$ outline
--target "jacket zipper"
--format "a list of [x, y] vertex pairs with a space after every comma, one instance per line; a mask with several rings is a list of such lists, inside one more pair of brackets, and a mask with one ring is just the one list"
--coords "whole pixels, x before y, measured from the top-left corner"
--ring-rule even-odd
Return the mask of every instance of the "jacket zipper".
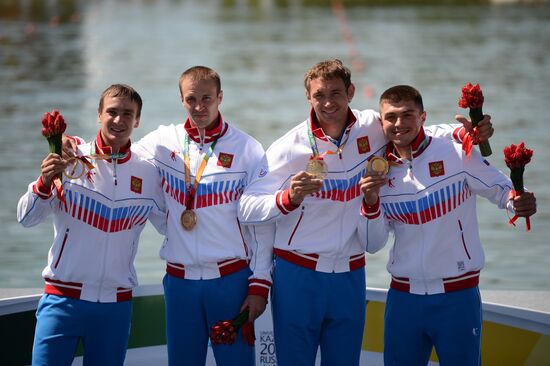
[[113, 169], [114, 173], [113, 171], [114, 181], [114, 185], [117, 186], [117, 159], [113, 159]]
[[[424, 239], [426, 234], [423, 229], [423, 225], [419, 226], [422, 237], [421, 255], [420, 258], [421, 264], [420, 262], [422, 273], [422, 280], [424, 288], [424, 294], [428, 294], [428, 288], [426, 280], [426, 269], [424, 263], [425, 254], [426, 250], [425, 245], [425, 241]], [[411, 181], [415, 181], [415, 187], [417, 187], [416, 180], [413, 173], [413, 167], [414, 157], [411, 153], [411, 158], [407, 162], [407, 174], [411, 180]], [[420, 216], [419, 218], [419, 219], [421, 223]], [[418, 195], [418, 187], [417, 190]]]
[[[98, 288], [97, 297], [97, 302], [100, 302], [102, 289], [105, 276], [106, 266], [108, 254], [109, 242], [109, 237], [111, 236], [106, 233], [107, 237], [107, 242], [104, 246], [104, 251], [102, 265], [101, 274]], [[113, 194], [113, 200], [116, 200], [117, 196], [116, 194], [117, 190], [116, 188], [117, 184], [116, 163], [117, 159], [113, 159], [113, 177], [114, 181]], [[112, 225], [112, 220], [113, 210], [111, 210], [109, 221], [109, 230], [111, 229], [110, 225]]]
[[294, 236], [301, 221], [304, 214], [304, 206], [302, 206], [300, 215], [298, 220], [295, 226], [289, 239], [288, 244], [290, 247], [293, 237]]
[[54, 266], [54, 268], [57, 268], [63, 253], [66, 242], [68, 237], [69, 229], [68, 227], [65, 232], [61, 247], [57, 260]]
[[[202, 161], [206, 152], [204, 152], [205, 146], [205, 134], [204, 136], [205, 130], [202, 134], [199, 128], [199, 132], [200, 140], [198, 146], [199, 152], [198, 150], [197, 158], [194, 163], [194, 169], [190, 172], [191, 176], [193, 170], [195, 173], [195, 178], [196, 180], [196, 175], [200, 167]], [[201, 249], [199, 244], [200, 240], [197, 237], [198, 231], [193, 229], [192, 234], [194, 238], [195, 246], [195, 256], [197, 263], [200, 263], [200, 259], [201, 255], [200, 250]], [[200, 279], [203, 280], [203, 266], [199, 264], [200, 274]], [[192, 154], [189, 148], [189, 156], [192, 161]], [[198, 184], [197, 186], [197, 191], [195, 191], [195, 199], [198, 189]], [[193, 178], [191, 183], [193, 186]], [[195, 200], [195, 205], [197, 203]], [[193, 207], [190, 208], [193, 209]]]

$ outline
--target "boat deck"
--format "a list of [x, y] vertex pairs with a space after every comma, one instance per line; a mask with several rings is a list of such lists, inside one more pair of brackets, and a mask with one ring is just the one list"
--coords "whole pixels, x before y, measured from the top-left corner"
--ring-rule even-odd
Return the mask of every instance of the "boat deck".
[[[484, 365], [523, 365], [527, 366], [544, 364], [550, 357], [550, 291], [522, 291], [482, 290], [484, 324], [483, 329], [482, 353]], [[135, 289], [133, 310], [132, 329], [125, 365], [134, 366], [157, 364], [167, 364], [164, 323], [164, 305], [161, 285], [144, 285]], [[15, 352], [0, 355], [0, 364], [29, 364], [35, 320], [34, 314], [42, 292], [42, 288], [1, 288], [0, 293], [0, 321], [3, 329], [13, 329], [10, 333], [0, 334], [0, 343], [8, 345]], [[366, 324], [364, 333], [361, 357], [361, 364], [383, 365], [383, 316], [387, 290], [383, 289], [367, 288], [366, 309]], [[260, 366], [276, 366], [274, 354], [270, 308], [256, 321], [256, 345], [257, 357], [256, 364]], [[216, 365], [210, 347], [206, 365]], [[434, 351], [429, 366], [439, 365]], [[82, 357], [77, 357], [72, 366], [82, 365]]]
[[[482, 299], [484, 303], [498, 304], [503, 305], [531, 310], [550, 314], [550, 291], [506, 290], [481, 290]], [[24, 296], [41, 295], [43, 291], [43, 288], [0, 288], [0, 300], [20, 297]], [[145, 285], [141, 287], [144, 288], [157, 285]]]

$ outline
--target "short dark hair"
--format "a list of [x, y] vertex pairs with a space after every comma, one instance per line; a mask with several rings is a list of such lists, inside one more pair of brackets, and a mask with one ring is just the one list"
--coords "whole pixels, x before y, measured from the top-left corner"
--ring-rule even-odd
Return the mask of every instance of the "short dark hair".
[[140, 116], [143, 103], [141, 98], [139, 94], [135, 89], [128, 85], [124, 84], [113, 84], [103, 91], [100, 97], [99, 105], [98, 110], [100, 114], [103, 111], [104, 99], [106, 96], [127, 98], [136, 103], [138, 107], [137, 113], [137, 117]]
[[420, 112], [423, 112], [424, 110], [422, 97], [419, 91], [413, 87], [408, 85], [396, 85], [384, 91], [380, 97], [379, 104], [380, 105], [384, 102], [394, 103], [398, 103], [402, 101], [412, 101], [420, 108]]
[[348, 89], [351, 84], [351, 73], [350, 69], [343, 65], [342, 61], [338, 59], [333, 59], [320, 62], [316, 64], [304, 74], [304, 86], [309, 93], [310, 84], [312, 80], [320, 78], [325, 80], [330, 79], [338, 78], [343, 80], [346, 90]]
[[179, 79], [178, 85], [181, 93], [182, 93], [181, 86], [182, 81], [186, 78], [189, 78], [194, 81], [204, 80], [208, 81], [209, 80], [215, 82], [218, 94], [221, 90], [221, 80], [219, 74], [214, 70], [208, 67], [202, 66], [193, 66], [182, 73]]

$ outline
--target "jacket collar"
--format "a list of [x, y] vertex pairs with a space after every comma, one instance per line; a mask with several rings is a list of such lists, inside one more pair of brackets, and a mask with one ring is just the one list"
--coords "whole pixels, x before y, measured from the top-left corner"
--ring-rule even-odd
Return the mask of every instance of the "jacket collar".
[[[103, 140], [101, 136], [101, 132], [98, 132], [95, 142], [96, 153], [102, 155], [109, 155], [113, 154], [112, 147], [103, 142]], [[131, 154], [131, 141], [129, 140], [126, 146], [120, 148], [118, 153], [123, 154], [127, 154], [123, 158], [117, 159], [117, 163], [121, 164], [126, 162], [130, 160]], [[105, 159], [107, 161], [111, 163], [112, 159]]]
[[[431, 141], [431, 137], [425, 134], [423, 125], [415, 139], [411, 143], [412, 157], [415, 158], [422, 154], [427, 148]], [[399, 155], [392, 142], [389, 142], [386, 146], [386, 157], [388, 161], [393, 162], [397, 164], [403, 164], [403, 159]]]
[[[329, 137], [325, 134], [322, 128], [319, 124], [317, 117], [313, 108], [311, 108], [310, 112], [309, 121], [311, 130], [314, 136], [319, 139], [326, 141], [329, 141]], [[357, 120], [355, 116], [348, 106], [348, 114], [346, 122], [345, 132], [343, 133], [348, 134], [351, 128]]]
[[[203, 143], [209, 143], [214, 141], [225, 134], [228, 128], [228, 124], [222, 118], [221, 114], [219, 113], [216, 126], [212, 129], [208, 130], [205, 130], [205, 134], [204, 138]], [[184, 124], [184, 128], [191, 139], [197, 143], [201, 143], [201, 137], [198, 128], [192, 125], [190, 120], [188, 117]]]

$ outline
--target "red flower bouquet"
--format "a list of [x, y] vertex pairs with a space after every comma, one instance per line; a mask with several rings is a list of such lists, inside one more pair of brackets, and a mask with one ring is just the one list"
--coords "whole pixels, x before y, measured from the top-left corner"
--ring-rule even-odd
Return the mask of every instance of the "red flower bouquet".
[[[462, 87], [462, 96], [458, 103], [461, 108], [469, 108], [469, 115], [472, 122], [472, 126], [475, 128], [479, 122], [483, 119], [483, 114], [482, 109], [484, 98], [482, 91], [479, 84], [473, 85], [468, 83]], [[481, 154], [486, 157], [492, 154], [492, 150], [488, 141], [484, 141], [479, 144]], [[469, 157], [473, 140], [471, 137], [464, 140], [463, 143], [464, 149]]]
[[[504, 148], [504, 159], [506, 164], [510, 170], [510, 177], [514, 187], [514, 191], [512, 191], [512, 197], [520, 195], [524, 192], [523, 175], [526, 166], [531, 160], [533, 154], [533, 150], [525, 148], [524, 141], [517, 145], [517, 146], [513, 144]], [[530, 231], [530, 218], [526, 216], [526, 230]], [[516, 214], [510, 221], [510, 224], [514, 224], [518, 217]]]
[[[62, 153], [62, 135], [66, 129], [66, 125], [63, 117], [58, 110], [53, 110], [52, 113], [46, 112], [43, 117], [41, 122], [42, 124], [42, 135], [47, 139], [49, 146], [49, 152], [61, 155]], [[61, 182], [61, 174], [53, 178], [53, 183], [55, 186], [58, 194], [58, 198], [64, 203], [64, 194]]]
[[66, 129], [66, 125], [63, 117], [58, 110], [54, 110], [51, 114], [48, 112], [45, 113], [42, 119], [42, 135], [48, 140], [50, 152], [55, 153], [61, 155], [62, 149], [62, 135]]
[[248, 309], [243, 311], [232, 320], [225, 320], [219, 321], [211, 327], [210, 339], [213, 345], [225, 344], [228, 345], [233, 344], [237, 337], [237, 333], [240, 328], [242, 328], [243, 341], [252, 346], [254, 345], [255, 337], [253, 323], [248, 321], [249, 313]]

